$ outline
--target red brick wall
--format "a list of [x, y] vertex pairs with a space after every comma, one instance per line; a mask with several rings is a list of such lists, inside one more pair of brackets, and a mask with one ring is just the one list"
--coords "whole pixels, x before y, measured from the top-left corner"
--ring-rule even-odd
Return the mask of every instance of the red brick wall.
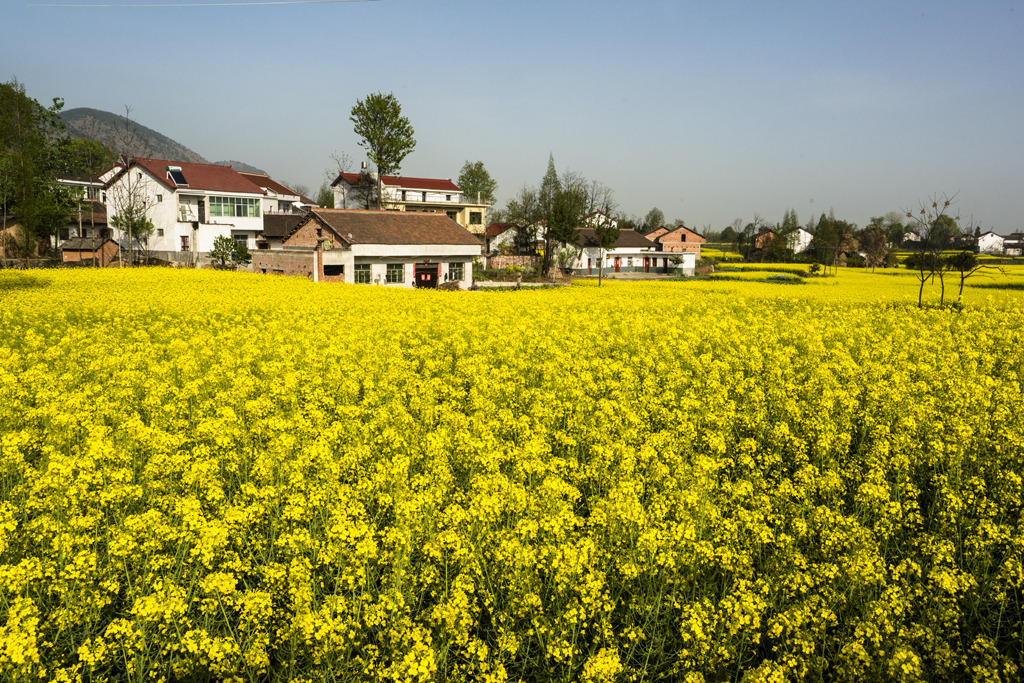
[[313, 280], [314, 251], [296, 252], [277, 250], [258, 250], [251, 253], [253, 259], [252, 264], [254, 273], [280, 274], [292, 276], [301, 276]]
[[[287, 239], [283, 242], [283, 246], [288, 247], [315, 247], [317, 243], [317, 229], [320, 225], [314, 220], [306, 223]], [[340, 246], [336, 242], [332, 233], [328, 229], [323, 229], [321, 239], [326, 239], [335, 247]]]
[[661, 242], [662, 251], [666, 252], [683, 253], [687, 252], [700, 253], [700, 244], [696, 242], [688, 242], [684, 243], [680, 242]]
[[288, 238], [283, 244], [287, 247], [312, 247], [316, 246], [317, 239], [316, 230], [318, 224], [314, 220], [306, 223]]

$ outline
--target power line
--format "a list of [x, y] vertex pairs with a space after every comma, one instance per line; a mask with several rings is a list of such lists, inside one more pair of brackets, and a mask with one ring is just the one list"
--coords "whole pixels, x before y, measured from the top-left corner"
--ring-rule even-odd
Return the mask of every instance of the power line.
[[263, 1], [227, 2], [179, 3], [115, 3], [93, 4], [61, 4], [49, 3], [29, 4], [30, 7], [83, 8], [155, 8], [178, 7], [225, 7], [263, 5], [329, 4], [351, 2], [371, 2], [380, 0], [267, 0]]

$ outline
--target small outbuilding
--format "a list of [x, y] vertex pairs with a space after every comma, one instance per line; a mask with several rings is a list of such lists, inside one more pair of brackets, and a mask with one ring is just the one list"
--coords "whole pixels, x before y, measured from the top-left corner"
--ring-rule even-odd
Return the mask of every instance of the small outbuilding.
[[60, 247], [63, 263], [79, 263], [87, 261], [97, 262], [101, 266], [107, 266], [117, 257], [119, 250], [119, 244], [108, 237], [74, 237], [62, 243]]

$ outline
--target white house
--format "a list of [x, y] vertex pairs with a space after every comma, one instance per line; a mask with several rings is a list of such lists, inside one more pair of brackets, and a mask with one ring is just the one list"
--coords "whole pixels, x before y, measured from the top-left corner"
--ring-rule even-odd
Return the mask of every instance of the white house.
[[482, 241], [444, 214], [388, 211], [325, 209], [315, 208], [297, 222], [288, 217], [269, 217], [267, 229], [261, 236], [259, 247], [253, 254], [253, 267], [256, 272], [304, 276], [316, 281], [328, 281], [403, 287], [435, 287], [453, 281], [461, 290], [471, 286], [473, 279], [473, 260], [481, 255]]
[[1024, 255], [1024, 233], [1014, 233], [1009, 236], [1004, 238], [1004, 255], [1009, 256], [1018, 257]]
[[791, 234], [788, 239], [788, 247], [792, 250], [794, 254], [799, 254], [805, 252], [809, 247], [814, 236], [808, 231], [802, 228], [798, 228], [797, 231]]
[[[474, 234], [484, 234], [489, 205], [477, 198], [464, 195], [459, 187], [449, 179], [402, 177], [385, 175], [381, 178], [384, 208], [392, 211], [442, 213]], [[364, 209], [376, 206], [372, 202], [367, 206], [366, 196], [367, 188], [360, 186], [361, 173], [340, 173], [332, 183], [334, 194], [334, 209]], [[376, 174], [367, 174], [373, 182], [372, 193], [376, 192]]]
[[[132, 206], [142, 207], [155, 228], [146, 245], [149, 255], [175, 262], [197, 264], [213, 247], [214, 239], [219, 236], [227, 236], [244, 243], [251, 249], [256, 248], [256, 235], [262, 231], [266, 192], [243, 175], [227, 166], [142, 158], [135, 158], [110, 175], [104, 186], [108, 218], [113, 226], [117, 215]], [[125, 247], [127, 235], [116, 237]]]
[[982, 253], [991, 254], [1004, 254], [1004, 237], [991, 231], [987, 231], [979, 236], [977, 240], [978, 251]]
[[666, 273], [677, 271], [689, 275], [693, 275], [696, 265], [696, 254], [692, 252], [683, 252], [671, 253], [659, 251], [658, 245], [636, 231], [622, 229], [614, 246], [610, 249], [601, 250], [595, 238], [594, 229], [590, 228], [578, 228], [579, 240], [575, 248], [578, 254], [568, 267], [578, 274], [597, 275], [602, 265], [606, 273], [633, 272], [657, 272]]

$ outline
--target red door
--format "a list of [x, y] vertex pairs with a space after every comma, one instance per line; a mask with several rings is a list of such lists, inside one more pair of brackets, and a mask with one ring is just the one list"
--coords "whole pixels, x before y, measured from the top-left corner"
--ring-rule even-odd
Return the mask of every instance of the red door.
[[415, 264], [415, 287], [437, 288], [439, 264]]
[[644, 272], [646, 273], [650, 272], [650, 257], [644, 257]]
[[619, 257], [615, 257], [614, 260], [614, 272], [618, 273], [619, 271], [620, 273], [621, 262], [621, 258]]

